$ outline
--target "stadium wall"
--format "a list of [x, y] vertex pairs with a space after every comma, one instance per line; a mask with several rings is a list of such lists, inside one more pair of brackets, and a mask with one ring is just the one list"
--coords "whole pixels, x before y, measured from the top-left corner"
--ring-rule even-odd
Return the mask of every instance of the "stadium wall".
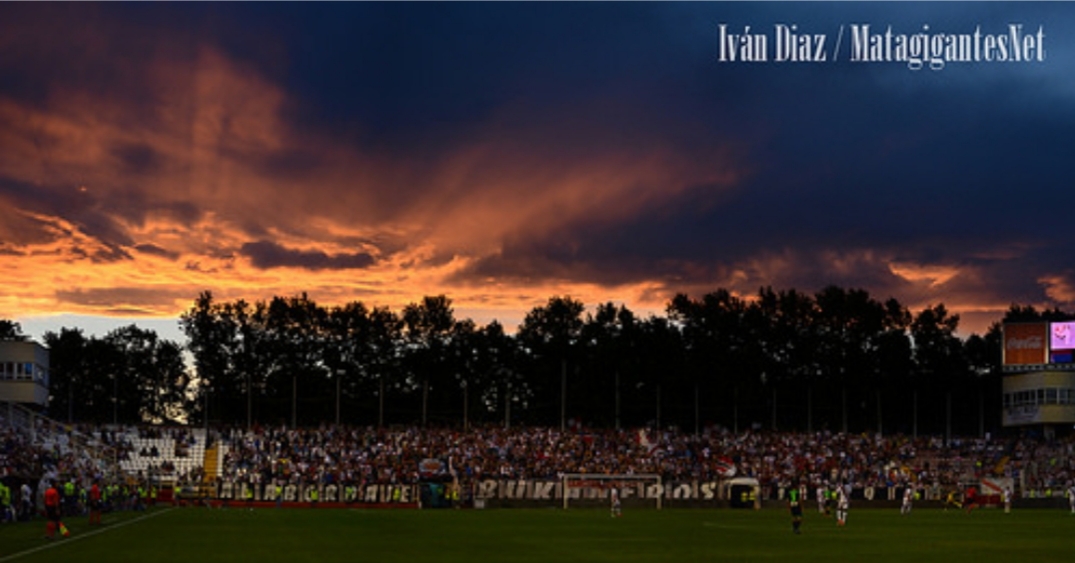
[[[733, 499], [726, 481], [681, 481], [662, 484], [632, 483], [620, 488], [622, 500], [625, 506], [653, 505], [658, 495], [666, 508], [726, 508], [732, 506], [755, 506], [766, 508], [785, 506], [786, 491], [782, 488], [762, 488], [752, 492], [737, 492], [754, 496]], [[280, 502], [287, 506], [307, 506], [316, 503], [327, 506], [370, 507], [417, 506], [420, 496], [420, 484], [370, 484], [360, 485], [288, 484], [282, 488]], [[462, 492], [457, 502], [464, 506], [476, 505], [488, 508], [539, 507], [562, 506], [564, 485], [558, 480], [502, 480], [488, 479], [475, 481], [469, 489]], [[234, 503], [276, 503], [276, 486], [225, 480], [217, 483], [212, 501]], [[904, 487], [862, 487], [852, 489], [851, 498], [854, 506], [876, 508], [898, 508]], [[580, 507], [608, 506], [608, 489], [594, 488], [588, 489], [570, 488], [571, 506]], [[1066, 502], [1059, 491], [1049, 497], [1017, 499], [1015, 507], [1064, 507]], [[916, 506], [942, 506], [943, 496], [940, 492], [926, 487]], [[984, 496], [985, 504], [997, 504], [1000, 500]]]

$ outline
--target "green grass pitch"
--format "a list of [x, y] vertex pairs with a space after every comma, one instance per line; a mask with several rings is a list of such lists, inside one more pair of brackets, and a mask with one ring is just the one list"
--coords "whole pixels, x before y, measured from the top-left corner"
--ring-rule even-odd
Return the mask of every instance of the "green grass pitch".
[[801, 535], [792, 534], [789, 514], [783, 510], [626, 510], [622, 518], [611, 518], [605, 509], [404, 510], [313, 510], [169, 508], [142, 513], [109, 514], [103, 527], [89, 528], [84, 517], [67, 521], [73, 535], [67, 540], [44, 540], [44, 521], [0, 526], [0, 563], [71, 562], [162, 562], [203, 563], [238, 561], [264, 563], [336, 562], [612, 562], [621, 563], [644, 562], [784, 561], [807, 562], [857, 561], [915, 563], [958, 562], [1070, 561], [1075, 547], [1075, 517], [1063, 510], [979, 511], [972, 514], [923, 508], [904, 518], [895, 510], [867, 509], [852, 510], [847, 527], [838, 528], [832, 519], [807, 510]]

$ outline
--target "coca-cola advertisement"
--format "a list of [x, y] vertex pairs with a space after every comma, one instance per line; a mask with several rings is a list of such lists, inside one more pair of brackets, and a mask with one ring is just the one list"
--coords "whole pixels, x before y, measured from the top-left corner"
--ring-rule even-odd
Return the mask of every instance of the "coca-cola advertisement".
[[1040, 365], [1046, 363], [1047, 351], [1048, 323], [1011, 323], [1004, 325], [1004, 338], [1003, 361], [1004, 366], [1025, 365]]

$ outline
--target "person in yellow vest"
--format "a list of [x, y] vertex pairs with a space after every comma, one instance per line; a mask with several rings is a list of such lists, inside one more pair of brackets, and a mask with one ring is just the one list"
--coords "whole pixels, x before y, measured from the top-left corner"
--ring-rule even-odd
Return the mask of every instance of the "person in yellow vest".
[[136, 489], [136, 511], [142, 511], [146, 510], [146, 502], [148, 497], [148, 493], [147, 489], [144, 484], [139, 484]]
[[0, 482], [0, 521], [6, 522], [15, 520], [14, 513], [11, 502], [11, 489], [2, 482]]
[[64, 515], [73, 516], [77, 512], [76, 485], [73, 477], [67, 482], [63, 484], [63, 500], [62, 502]]
[[319, 499], [319, 492], [318, 487], [314, 486], [309, 491], [310, 507], [315, 509]]

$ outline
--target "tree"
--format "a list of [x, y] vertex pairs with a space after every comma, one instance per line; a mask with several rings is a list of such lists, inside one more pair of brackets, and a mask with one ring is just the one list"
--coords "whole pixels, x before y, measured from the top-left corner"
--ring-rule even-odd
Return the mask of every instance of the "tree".
[[[785, 406], [780, 412], [786, 413], [782, 423], [813, 431], [814, 386], [819, 384], [820, 367], [817, 342], [817, 332], [814, 328], [816, 311], [816, 303], [810, 295], [792, 290], [777, 292], [767, 286], [759, 291], [758, 298], [749, 305], [746, 317], [749, 337], [745, 344], [748, 350], [748, 355], [761, 364], [761, 372], [765, 374], [765, 383], [773, 388], [773, 427], [778, 425], [779, 414], [775, 408], [778, 403], [778, 390], [790, 391], [792, 395], [804, 399], [798, 402], [784, 400], [791, 408]], [[796, 407], [805, 407], [805, 416], [796, 413]]]
[[369, 371], [376, 378], [378, 389], [377, 426], [381, 428], [384, 424], [386, 394], [392, 389], [399, 386], [402, 381], [401, 373], [402, 355], [402, 332], [403, 324], [400, 318], [388, 308], [376, 308], [369, 314], [370, 330], [368, 344], [370, 348], [370, 356]]
[[[702, 396], [711, 397], [717, 419], [733, 427], [737, 426], [739, 417], [738, 406], [740, 389], [754, 393], [760, 389], [763, 372], [756, 356], [750, 353], [749, 346], [753, 337], [746, 330], [747, 303], [726, 290], [722, 289], [705, 295], [699, 300], [693, 300], [682, 293], [672, 299], [667, 310], [670, 321], [681, 330], [686, 351], [687, 370], [691, 386], [697, 388]], [[755, 396], [744, 402], [755, 404], [762, 398]]]
[[354, 301], [330, 310], [327, 321], [326, 334], [325, 362], [336, 385], [336, 420], [338, 424], [341, 419], [341, 404], [345, 402], [345, 397], [352, 398], [358, 395], [361, 384], [370, 379], [369, 368], [375, 363], [371, 341], [373, 328], [370, 311], [362, 302]]
[[627, 376], [637, 376], [638, 370], [637, 354], [638, 350], [632, 343], [636, 344], [637, 321], [633, 313], [625, 307], [608, 302], [597, 306], [594, 313], [588, 315], [581, 330], [580, 341], [585, 347], [587, 363], [586, 367], [587, 377], [575, 386], [585, 396], [592, 398], [588, 415], [589, 421], [598, 423], [603, 426], [621, 427], [623, 382]]
[[245, 396], [244, 409], [235, 408], [221, 413], [234, 422], [239, 412], [245, 412], [245, 422], [248, 429], [252, 426], [255, 419], [255, 394], [259, 400], [266, 395], [267, 376], [273, 369], [272, 343], [269, 341], [267, 327], [267, 304], [262, 301], [251, 305], [241, 299], [234, 302], [223, 304], [219, 312], [220, 320], [230, 336], [227, 340], [228, 372], [224, 395], [232, 399], [233, 405], [240, 395]]
[[448, 396], [452, 394], [448, 391], [457, 390], [462, 399], [462, 426], [465, 432], [469, 427], [471, 418], [470, 411], [470, 400], [473, 390], [477, 390], [484, 384], [483, 377], [484, 373], [480, 368], [484, 355], [481, 350], [482, 338], [474, 322], [469, 319], [454, 322], [448, 341], [448, 349], [443, 367], [455, 381], [448, 384], [443, 395]]
[[[961, 342], [955, 335], [959, 321], [959, 315], [950, 315], [944, 305], [936, 305], [920, 311], [911, 324], [911, 333], [914, 343], [914, 360], [916, 380], [913, 385], [915, 390], [913, 433], [917, 435], [918, 421], [917, 410], [919, 395], [924, 392], [932, 403], [939, 397], [944, 397], [943, 408], [935, 404], [931, 412], [945, 412], [943, 427], [946, 439], [950, 438], [952, 431], [952, 394], [965, 380], [968, 371]], [[937, 420], [932, 420], [931, 428], [937, 428], [941, 426]]]
[[[639, 323], [621, 321], [621, 350], [629, 363], [622, 368], [636, 395], [652, 392], [652, 418], [647, 417], [642, 420], [652, 420], [654, 428], [660, 428], [670, 421], [674, 424], [687, 426], [692, 422], [696, 434], [699, 429], [701, 413], [701, 395], [700, 382], [687, 375], [684, 349], [681, 332], [666, 318], [651, 316]], [[671, 411], [671, 416], [665, 413]]]
[[[420, 422], [423, 427], [427, 424], [429, 393], [431, 382], [446, 383], [446, 373], [441, 367], [444, 363], [452, 329], [455, 325], [454, 311], [451, 306], [451, 300], [444, 295], [432, 297], [424, 297], [421, 303], [407, 305], [404, 309], [402, 315], [408, 362], [421, 387], [421, 409]], [[446, 385], [442, 390], [447, 391]]]
[[[1002, 348], [1003, 344], [1002, 325], [994, 322], [983, 336], [974, 334], [967, 338], [963, 345], [966, 360], [977, 391], [978, 403], [978, 435], [983, 436], [985, 432], [999, 430], [1001, 426], [1001, 416], [988, 416], [986, 405], [1002, 405]], [[990, 408], [988, 412], [1000, 412]]]
[[60, 333], [48, 332], [44, 335], [45, 344], [49, 349], [50, 360], [49, 409], [52, 417], [65, 418], [69, 423], [99, 419], [91, 411], [93, 404], [90, 394], [90, 380], [92, 375], [89, 370], [87, 348], [87, 340], [80, 329], [61, 328]]
[[113, 374], [116, 415], [119, 421], [129, 423], [174, 421], [182, 415], [187, 387], [189, 382], [182, 358], [181, 347], [173, 342], [159, 339], [154, 331], [141, 329], [133, 325], [111, 331], [104, 339], [116, 352], [120, 359]]
[[[861, 428], [866, 428], [867, 411], [866, 405], [872, 398], [871, 388], [877, 380], [880, 369], [877, 352], [878, 344], [887, 327], [886, 307], [871, 297], [865, 290], [855, 289], [847, 290], [831, 285], [815, 295], [817, 311], [815, 324], [822, 377], [829, 381], [831, 392], [840, 391], [840, 429], [846, 433], [852, 425]], [[849, 398], [852, 405], [858, 403], [861, 408], [852, 413], [849, 409]], [[856, 413], [858, 420], [853, 422], [848, 418]]]
[[[913, 318], [909, 310], [894, 299], [890, 299], [884, 303], [885, 311], [884, 331], [877, 337], [876, 356], [878, 361], [877, 380], [874, 385], [877, 396], [877, 431], [881, 434], [884, 430], [882, 411], [889, 413], [895, 412], [895, 417], [889, 414], [889, 420], [907, 420], [896, 408], [901, 405], [905, 405], [909, 398], [906, 393], [909, 377], [913, 369], [913, 352], [908, 330]], [[897, 425], [906, 428], [906, 423]]]
[[495, 320], [477, 331], [478, 346], [477, 363], [473, 368], [482, 385], [478, 392], [481, 402], [488, 413], [498, 413], [502, 415], [505, 429], [511, 428], [512, 412], [512, 405], [516, 404], [525, 408], [533, 396], [528, 382], [522, 377], [521, 366], [523, 358], [518, 341], [505, 333], [502, 325]]
[[[538, 402], [544, 406], [559, 405], [559, 422], [561, 430], [565, 429], [568, 409], [568, 365], [574, 358], [583, 325], [582, 315], [585, 309], [584, 304], [567, 296], [550, 298], [546, 305], [532, 309], [526, 316], [518, 332], [519, 340], [536, 361], [532, 382], [536, 392]], [[559, 367], [559, 385], [553, 384], [555, 364]], [[555, 417], [545, 416], [545, 422], [551, 422]]]
[[236, 346], [236, 326], [223, 317], [224, 306], [216, 303], [211, 292], [205, 291], [200, 294], [190, 309], [180, 316], [180, 325], [187, 338], [187, 349], [192, 354], [197, 383], [191, 410], [187, 417], [199, 417], [208, 425], [210, 396], [214, 398], [215, 407], [212, 411], [221, 421], [239, 411], [242, 391], [233, 373], [231, 352]]
[[[304, 396], [313, 398], [308, 401], [314, 408], [306, 412], [320, 412], [316, 404], [331, 394], [328, 390], [328, 371], [323, 359], [323, 329], [326, 324], [327, 312], [304, 293], [289, 298], [275, 297], [269, 303], [265, 317], [267, 365], [272, 366], [267, 382], [267, 392], [275, 401], [277, 416], [289, 411], [291, 427], [299, 426], [299, 416], [298, 412], [300, 381]], [[289, 395], [286, 391], [290, 382], [290, 409], [282, 409], [282, 400]], [[310, 423], [321, 420], [316, 414], [305, 417]]]
[[10, 320], [4, 319], [0, 319], [0, 341], [7, 340], [24, 341], [29, 338], [22, 332], [22, 330], [20, 323]]

